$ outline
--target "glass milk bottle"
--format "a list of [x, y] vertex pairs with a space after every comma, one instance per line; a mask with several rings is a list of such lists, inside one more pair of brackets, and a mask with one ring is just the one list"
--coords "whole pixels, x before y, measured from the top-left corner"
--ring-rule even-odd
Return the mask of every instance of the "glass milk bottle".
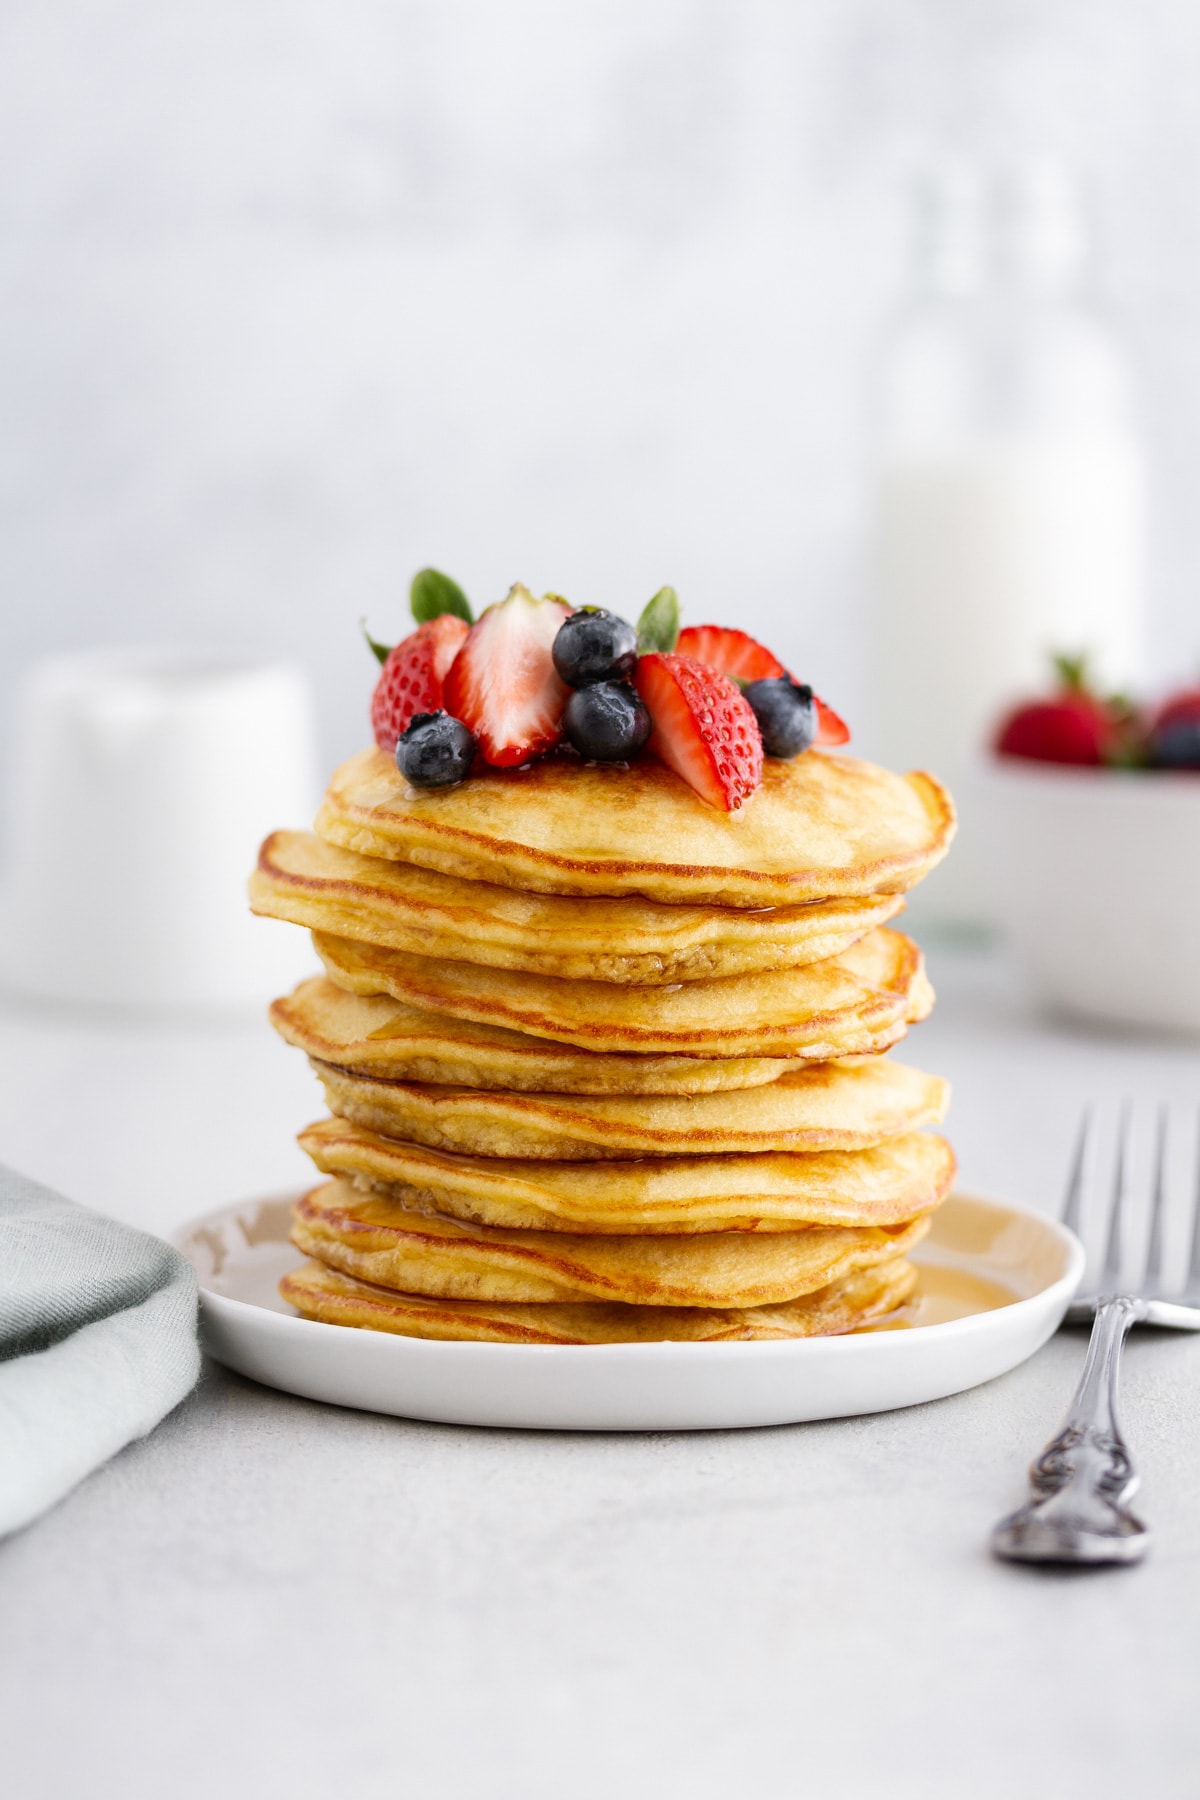
[[928, 767], [949, 785], [960, 805], [960, 840], [916, 900], [915, 919], [967, 926], [995, 924], [978, 853], [986, 819], [977, 773], [995, 717], [1011, 699], [1046, 689], [1052, 650], [1087, 651], [1098, 680], [1123, 688], [1139, 677], [1146, 559], [1143, 464], [1131, 416], [1129, 375], [1121, 349], [1090, 293], [1090, 244], [1078, 193], [1063, 172], [1035, 166], [988, 180], [961, 168], [926, 179], [916, 194], [912, 292], [893, 323], [883, 373], [873, 498], [875, 694], [879, 758], [897, 768]]

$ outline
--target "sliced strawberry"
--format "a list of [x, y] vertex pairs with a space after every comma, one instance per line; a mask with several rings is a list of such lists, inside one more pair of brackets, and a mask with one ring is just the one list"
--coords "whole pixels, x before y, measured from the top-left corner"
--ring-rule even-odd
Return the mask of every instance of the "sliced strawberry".
[[443, 681], [470, 628], [461, 618], [445, 614], [421, 625], [387, 655], [371, 701], [371, 721], [376, 744], [389, 755], [394, 754], [398, 738], [416, 713], [438, 711], [443, 705]]
[[[789, 676], [789, 672], [774, 654], [742, 630], [713, 625], [687, 627], [680, 632], [675, 653], [688, 656], [738, 681], [745, 683], [761, 679]], [[850, 741], [850, 732], [840, 717], [819, 698], [815, 698], [818, 721], [817, 744], [839, 745]]]
[[819, 745], [841, 745], [850, 741], [850, 731], [838, 714], [818, 697], [814, 696], [818, 725], [815, 743]]
[[737, 680], [746, 681], [783, 676], [788, 672], [777, 657], [743, 630], [712, 625], [688, 626], [679, 633], [675, 649], [676, 654], [687, 656]]
[[498, 768], [520, 765], [555, 746], [562, 737], [563, 713], [570, 691], [554, 669], [551, 652], [559, 628], [571, 610], [568, 604], [548, 597], [540, 601], [522, 585], [516, 583], [505, 600], [487, 609], [467, 634], [445, 680], [443, 706], [474, 733], [485, 761]]
[[757, 790], [762, 781], [763, 749], [758, 725], [751, 707], [733, 680], [700, 662], [677, 652], [642, 655], [634, 675], [635, 686], [651, 715], [654, 728], [647, 747], [711, 805], [732, 813]]

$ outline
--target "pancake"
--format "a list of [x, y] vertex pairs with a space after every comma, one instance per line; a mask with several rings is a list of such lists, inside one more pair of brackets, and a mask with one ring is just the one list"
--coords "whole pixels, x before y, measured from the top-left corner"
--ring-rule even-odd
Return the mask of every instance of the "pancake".
[[948, 1083], [878, 1056], [793, 1066], [777, 1083], [728, 1094], [596, 1098], [496, 1092], [373, 1079], [314, 1061], [331, 1112], [376, 1132], [428, 1146], [477, 1156], [578, 1161], [618, 1157], [869, 1148], [943, 1118], [949, 1099]]
[[614, 899], [532, 894], [342, 850], [307, 832], [276, 832], [264, 842], [250, 886], [252, 911], [328, 933], [422, 955], [553, 976], [651, 985], [798, 966], [835, 955], [895, 915], [904, 903], [900, 895], [812, 902], [755, 911], [658, 904], [635, 895]]
[[835, 1335], [849, 1332], [893, 1312], [909, 1298], [916, 1283], [916, 1269], [901, 1258], [855, 1273], [812, 1294], [784, 1304], [745, 1309], [664, 1308], [598, 1303], [511, 1304], [448, 1300], [394, 1293], [360, 1282], [313, 1262], [283, 1277], [279, 1293], [306, 1318], [332, 1324], [385, 1331], [410, 1337], [502, 1343], [591, 1344], [667, 1341], [767, 1340]]
[[783, 1058], [658, 1056], [592, 1051], [494, 1026], [418, 1010], [386, 996], [353, 994], [326, 978], [314, 977], [300, 984], [292, 995], [276, 1000], [270, 1008], [270, 1021], [285, 1040], [318, 1059], [366, 1075], [476, 1088], [575, 1094], [703, 1094], [743, 1089], [779, 1079], [795, 1062]]
[[571, 981], [434, 959], [314, 933], [313, 943], [333, 981], [357, 993], [384, 993], [422, 1009], [514, 1029], [592, 1049], [690, 1055], [800, 1057], [821, 1061], [888, 1048], [931, 1009], [932, 997], [918, 948], [901, 934], [885, 929], [873, 932], [838, 957], [802, 968], [662, 987], [630, 987], [591, 981]]
[[323, 839], [358, 853], [417, 864], [463, 878], [553, 894], [596, 895], [639, 894], [656, 901], [748, 907], [789, 905], [808, 900], [904, 893], [943, 858], [954, 832], [954, 811], [946, 791], [926, 773], [901, 776], [856, 759], [810, 751], [789, 761], [766, 759], [762, 786], [734, 816], [709, 806], [667, 767], [649, 754], [628, 767], [584, 763], [560, 754], [517, 770], [485, 769], [451, 790], [418, 792], [407, 786], [391, 758], [375, 748], [357, 754], [335, 772], [315, 824]]
[[291, 1241], [304, 1253], [359, 1280], [399, 1292], [457, 1299], [524, 1303], [595, 1299], [639, 1305], [737, 1308], [779, 1303], [813, 1292], [856, 1271], [905, 1254], [929, 1229], [923, 1217], [887, 1227], [806, 1226], [790, 1232], [609, 1236], [499, 1229], [412, 1210], [395, 1199], [336, 1179], [304, 1196], [295, 1206]]
[[934, 1209], [949, 1193], [956, 1171], [954, 1154], [942, 1138], [919, 1131], [868, 1151], [696, 1156], [582, 1163], [545, 1162], [456, 1155], [383, 1137], [337, 1117], [307, 1127], [298, 1140], [321, 1172], [376, 1188], [414, 1209], [503, 1228], [595, 1234], [663, 1234], [789, 1231], [806, 1224], [889, 1226]]

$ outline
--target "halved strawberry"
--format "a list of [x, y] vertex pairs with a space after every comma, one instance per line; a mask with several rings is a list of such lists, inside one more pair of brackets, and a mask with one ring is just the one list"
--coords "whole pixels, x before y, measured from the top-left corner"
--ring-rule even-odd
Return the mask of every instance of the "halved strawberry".
[[445, 680], [443, 706], [474, 733], [485, 761], [496, 767], [519, 766], [553, 747], [561, 740], [563, 713], [570, 691], [554, 669], [551, 651], [557, 632], [572, 609], [565, 603], [548, 597], [540, 601], [522, 585], [516, 583], [505, 600], [487, 609], [467, 634]]
[[414, 715], [443, 708], [443, 681], [470, 628], [463, 619], [445, 614], [421, 625], [387, 655], [371, 700], [371, 721], [376, 744], [389, 755], [394, 754], [398, 739]]
[[[712, 625], [686, 627], [680, 632], [675, 653], [686, 655], [738, 681], [745, 683], [761, 679], [790, 676], [790, 672], [771, 651], [742, 630]], [[844, 744], [850, 740], [850, 732], [840, 717], [818, 697], [814, 697], [817, 712], [818, 726], [815, 743], [826, 745]]]
[[816, 745], [840, 745], [850, 741], [850, 731], [838, 714], [818, 697], [814, 696], [818, 724], [816, 737], [814, 741]]
[[762, 781], [763, 749], [758, 725], [751, 707], [733, 680], [691, 657], [677, 653], [650, 653], [639, 658], [633, 682], [650, 712], [654, 728], [647, 747], [711, 805], [732, 813], [757, 790]]
[[686, 626], [679, 634], [674, 653], [687, 656], [737, 680], [746, 681], [783, 676], [789, 672], [774, 654], [742, 630], [714, 625]]

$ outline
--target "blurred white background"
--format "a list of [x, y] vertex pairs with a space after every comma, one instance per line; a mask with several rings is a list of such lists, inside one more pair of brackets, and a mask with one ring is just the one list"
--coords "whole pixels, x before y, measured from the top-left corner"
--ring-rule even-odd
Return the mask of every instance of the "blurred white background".
[[517, 579], [631, 612], [663, 581], [677, 585], [693, 621], [714, 614], [755, 629], [870, 735], [862, 636], [864, 475], [874, 343], [903, 280], [904, 192], [911, 169], [932, 151], [1057, 154], [1091, 174], [1102, 233], [1104, 281], [1140, 376], [1153, 496], [1152, 667], [1165, 678], [1200, 660], [1200, 514], [1192, 495], [1200, 460], [1200, 8], [1185, 0], [516, 0], [206, 0], [205, 4], [11, 0], [0, 18], [0, 582], [0, 707], [25, 661], [58, 647], [119, 642], [220, 643], [298, 658], [317, 678], [329, 759], [364, 742], [372, 667], [357, 633], [361, 614], [388, 639], [403, 631], [407, 577], [425, 561], [445, 566], [483, 603]]

